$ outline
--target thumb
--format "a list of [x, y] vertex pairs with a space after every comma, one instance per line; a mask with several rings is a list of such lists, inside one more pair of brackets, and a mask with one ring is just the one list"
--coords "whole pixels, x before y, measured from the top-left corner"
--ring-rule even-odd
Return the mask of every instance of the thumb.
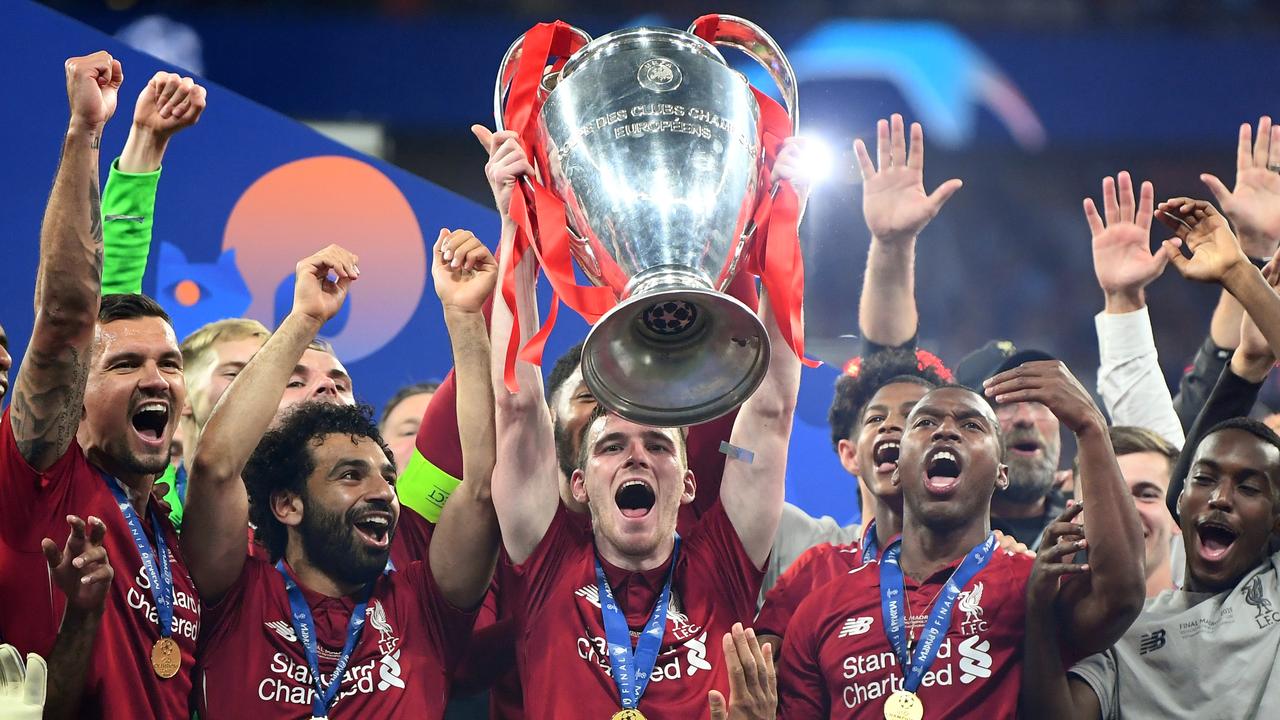
[[45, 558], [50, 569], [56, 569], [61, 562], [61, 556], [62, 554], [57, 545], [52, 539], [44, 538], [41, 544], [42, 551]]
[[43, 707], [46, 700], [47, 667], [45, 661], [39, 654], [29, 653], [27, 657], [26, 670], [26, 676], [23, 691], [23, 701], [24, 705], [35, 707]]
[[941, 208], [954, 193], [960, 189], [964, 183], [959, 179], [952, 179], [945, 182], [936, 189], [928, 197], [929, 201], [934, 205], [935, 212]]
[[1217, 177], [1211, 174], [1206, 173], [1200, 175], [1200, 179], [1210, 190], [1219, 204], [1225, 204], [1229, 202], [1231, 198], [1231, 193]]
[[710, 716], [711, 720], [725, 720], [728, 718], [725, 698], [719, 691], [711, 690], [708, 694], [708, 700], [710, 708]]
[[487, 152], [492, 152], [493, 136], [493, 132], [483, 125], [477, 124], [473, 124], [470, 128], [474, 135]]
[[1162, 242], [1163, 250], [1168, 261], [1172, 263], [1179, 272], [1181, 274], [1185, 276], [1190, 260], [1183, 256], [1179, 247], [1173, 240], [1166, 240]]

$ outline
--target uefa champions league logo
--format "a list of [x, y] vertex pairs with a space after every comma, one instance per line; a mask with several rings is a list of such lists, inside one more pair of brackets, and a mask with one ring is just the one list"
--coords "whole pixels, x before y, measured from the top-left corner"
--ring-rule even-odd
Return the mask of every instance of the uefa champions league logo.
[[637, 74], [637, 81], [642, 87], [655, 92], [667, 92], [678, 88], [682, 81], [682, 72], [677, 64], [665, 58], [654, 57], [641, 64]]

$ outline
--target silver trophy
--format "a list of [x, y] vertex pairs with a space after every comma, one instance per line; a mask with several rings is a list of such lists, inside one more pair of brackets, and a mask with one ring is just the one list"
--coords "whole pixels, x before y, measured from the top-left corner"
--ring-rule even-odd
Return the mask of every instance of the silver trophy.
[[[738, 47], [763, 65], [779, 85], [794, 128], [798, 119], [795, 78], [789, 63], [775, 42], [760, 28], [744, 19], [721, 15], [714, 44], [683, 30], [647, 27], [617, 31], [595, 39], [574, 28], [586, 45], [572, 54], [559, 72], [546, 72], [540, 90], [545, 98], [538, 120], [538, 134], [545, 153], [538, 170], [566, 206], [573, 256], [590, 281], [612, 288], [620, 301], [591, 328], [582, 351], [582, 377], [599, 403], [627, 419], [652, 426], [689, 426], [732, 412], [756, 390], [767, 370], [771, 343], [754, 311], [723, 292], [739, 270], [755, 228], [751, 222], [764, 158], [758, 132], [760, 110], [746, 78], [728, 66], [716, 45]], [[495, 90], [495, 116], [501, 130], [505, 93], [522, 50], [523, 36], [507, 50]]]

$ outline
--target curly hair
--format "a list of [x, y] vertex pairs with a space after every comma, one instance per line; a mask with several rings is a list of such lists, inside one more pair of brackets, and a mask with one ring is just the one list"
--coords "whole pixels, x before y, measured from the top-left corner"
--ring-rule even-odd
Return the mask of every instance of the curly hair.
[[381, 436], [369, 405], [346, 406], [320, 402], [306, 402], [297, 405], [287, 413], [277, 427], [265, 433], [241, 474], [249, 496], [251, 522], [255, 528], [255, 540], [268, 551], [273, 562], [283, 556], [287, 542], [286, 526], [277, 520], [271, 508], [271, 497], [277, 493], [288, 492], [305, 498], [308, 479], [316, 468], [311, 449], [313, 442], [328, 435], [344, 435], [354, 440], [363, 437], [374, 439], [392, 461], [392, 453]]
[[930, 389], [952, 382], [952, 375], [937, 357], [926, 351], [907, 348], [882, 348], [863, 358], [855, 358], [845, 365], [845, 372], [836, 380], [834, 397], [828, 414], [833, 449], [838, 450], [839, 441], [849, 439], [867, 404], [879, 389], [887, 385], [901, 382], [918, 384]]

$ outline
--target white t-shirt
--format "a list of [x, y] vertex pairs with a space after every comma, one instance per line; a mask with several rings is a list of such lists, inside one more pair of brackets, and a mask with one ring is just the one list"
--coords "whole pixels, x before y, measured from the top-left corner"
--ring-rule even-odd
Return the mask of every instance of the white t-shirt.
[[1127, 718], [1195, 718], [1199, 720], [1238, 720], [1280, 717], [1280, 590], [1280, 552], [1249, 573], [1230, 591], [1214, 594], [1170, 590], [1146, 601], [1144, 611], [1113, 648], [1083, 660], [1069, 671], [1089, 684], [1099, 699], [1104, 720]]

